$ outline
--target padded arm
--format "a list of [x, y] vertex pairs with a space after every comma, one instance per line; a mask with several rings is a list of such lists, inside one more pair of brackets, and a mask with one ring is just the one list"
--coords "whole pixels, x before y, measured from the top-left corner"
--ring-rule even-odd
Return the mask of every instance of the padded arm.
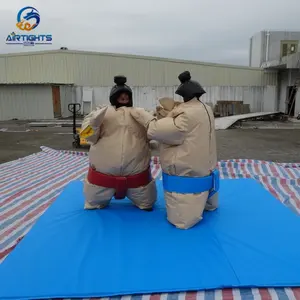
[[80, 136], [84, 138], [91, 144], [96, 144], [100, 137], [100, 126], [102, 125], [108, 106], [105, 107], [101, 108], [99, 110], [99, 108], [93, 111], [85, 117], [82, 123], [80, 134]]
[[183, 143], [186, 133], [188, 129], [188, 121], [187, 117], [183, 112], [174, 117], [166, 117], [159, 120], [153, 120], [149, 122], [148, 129], [148, 139], [152, 139], [165, 144], [172, 145], [179, 145]]

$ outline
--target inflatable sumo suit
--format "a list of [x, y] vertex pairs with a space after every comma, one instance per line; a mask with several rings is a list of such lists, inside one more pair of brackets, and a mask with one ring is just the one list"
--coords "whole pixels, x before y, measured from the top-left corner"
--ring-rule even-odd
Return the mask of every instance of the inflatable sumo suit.
[[[132, 99], [132, 91], [130, 87], [126, 85], [126, 77], [122, 76], [117, 76], [113, 79], [116, 84], [112, 89], [110, 95], [111, 106], [101, 107], [92, 112], [84, 118], [81, 132], [88, 132], [86, 138], [90, 145], [89, 158], [90, 167], [84, 184], [85, 204], [85, 209], [100, 209], [106, 207], [110, 202], [113, 196], [116, 199], [122, 199], [127, 196], [137, 207], [143, 210], [151, 211], [157, 197], [156, 185], [151, 176], [150, 163], [151, 155], [149, 147], [149, 142], [145, 128], [135, 121], [129, 112], [134, 109]], [[129, 101], [123, 104], [118, 101], [119, 97], [124, 93], [128, 95]]]
[[184, 102], [177, 103], [172, 99], [166, 98], [160, 99], [161, 106], [157, 111], [157, 119], [141, 110], [132, 112], [132, 116], [148, 129], [148, 137], [160, 142], [160, 159], [162, 164], [164, 193], [166, 202], [167, 214], [168, 221], [178, 228], [183, 229], [191, 228], [201, 220], [204, 210], [215, 210], [218, 205], [218, 199], [219, 173], [216, 169], [217, 161], [214, 116], [211, 108], [200, 101], [199, 99], [205, 92], [198, 82], [191, 80], [191, 74], [187, 71], [179, 75], [179, 79], [181, 84], [175, 93], [183, 97]]

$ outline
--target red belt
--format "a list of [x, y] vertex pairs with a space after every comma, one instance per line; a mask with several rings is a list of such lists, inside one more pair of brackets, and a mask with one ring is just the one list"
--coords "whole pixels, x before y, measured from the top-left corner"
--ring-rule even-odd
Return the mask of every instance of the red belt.
[[88, 182], [92, 184], [108, 188], [113, 188], [116, 190], [115, 195], [115, 199], [122, 199], [126, 197], [127, 190], [130, 188], [136, 188], [148, 185], [152, 179], [150, 167], [146, 170], [141, 173], [133, 175], [127, 176], [114, 176], [101, 173], [89, 167], [87, 178]]

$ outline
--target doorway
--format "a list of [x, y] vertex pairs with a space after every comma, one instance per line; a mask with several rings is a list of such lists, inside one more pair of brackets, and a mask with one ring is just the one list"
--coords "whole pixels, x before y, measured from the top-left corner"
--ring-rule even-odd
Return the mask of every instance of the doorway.
[[287, 89], [286, 110], [286, 114], [290, 116], [294, 116], [295, 112], [295, 106], [297, 90], [298, 89], [297, 86], [288, 86]]
[[53, 108], [54, 118], [58, 118], [61, 117], [61, 106], [60, 91], [60, 87], [58, 86], [52, 86], [52, 92]]

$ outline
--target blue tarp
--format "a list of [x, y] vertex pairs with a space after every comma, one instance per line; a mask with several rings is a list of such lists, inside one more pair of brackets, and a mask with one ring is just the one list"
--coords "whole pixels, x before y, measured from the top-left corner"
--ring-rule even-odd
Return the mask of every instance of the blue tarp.
[[190, 230], [180, 230], [167, 223], [161, 181], [157, 183], [159, 191], [159, 200], [153, 212], [140, 211], [128, 201], [114, 201], [108, 209], [88, 211], [83, 210], [82, 182], [76, 181], [70, 183], [54, 203], [37, 222], [34, 227], [0, 266], [0, 299], [100, 297], [117, 295], [197, 290], [233, 287], [275, 287], [300, 285], [300, 242], [298, 238], [300, 231], [300, 219], [265, 190], [261, 185], [250, 179], [221, 180], [220, 206], [217, 211], [205, 213], [203, 221]]

